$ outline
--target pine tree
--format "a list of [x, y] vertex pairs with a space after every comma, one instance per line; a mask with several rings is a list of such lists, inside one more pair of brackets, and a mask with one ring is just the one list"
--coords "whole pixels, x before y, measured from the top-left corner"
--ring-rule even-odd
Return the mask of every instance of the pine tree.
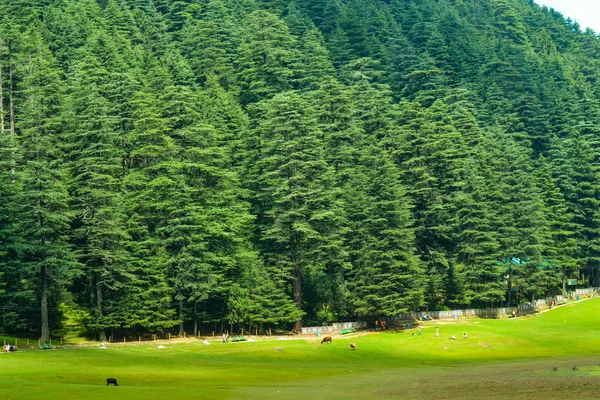
[[225, 89], [233, 91], [236, 87], [236, 80], [234, 68], [234, 61], [239, 45], [239, 27], [236, 27], [231, 12], [223, 0], [210, 0], [204, 9], [201, 18], [189, 23], [184, 29], [182, 33], [181, 48], [184, 55], [188, 60], [190, 66], [196, 75], [196, 79], [203, 84], [209, 75], [213, 75], [217, 77], [220, 83]]
[[356, 112], [353, 97], [354, 92], [336, 80], [331, 78], [321, 84], [317, 90], [309, 93], [310, 101], [315, 104], [315, 113], [319, 127], [323, 134], [323, 144], [325, 148], [325, 158], [328, 164], [335, 168], [338, 188], [344, 186], [348, 180], [356, 160], [356, 154], [359, 149], [359, 139], [363, 134], [354, 116]]
[[[574, 216], [562, 191], [552, 176], [552, 166], [542, 157], [539, 161], [539, 166], [537, 169], [540, 181], [539, 185], [543, 194], [544, 202], [552, 217], [549, 221], [551, 240], [547, 248], [547, 255], [546, 268], [555, 269], [561, 271], [562, 292], [566, 294], [566, 281], [576, 269], [578, 264], [577, 255], [579, 248], [576, 238], [576, 231], [577, 227], [573, 220]], [[563, 169], [568, 165], [562, 165]]]
[[418, 253], [426, 264], [430, 297], [428, 301], [431, 306], [448, 296], [455, 296], [448, 289], [457, 285], [449, 279], [449, 273], [454, 269], [452, 253], [455, 241], [456, 223], [452, 217], [456, 210], [455, 198], [460, 191], [463, 184], [461, 173], [463, 166], [462, 156], [460, 149], [464, 147], [459, 133], [451, 124], [446, 105], [439, 99], [428, 110], [422, 110], [418, 104], [408, 104], [402, 111], [402, 121], [405, 127], [403, 136], [399, 140], [395, 152], [396, 160], [404, 172], [404, 182], [415, 206], [414, 211], [416, 230], [416, 244]]
[[[303, 309], [302, 276], [308, 269], [335, 270], [341, 259], [343, 214], [332, 186], [332, 171], [323, 158], [323, 151], [318, 139], [320, 134], [306, 104], [295, 93], [283, 93], [261, 104], [264, 110], [253, 135], [261, 140], [257, 146], [251, 142], [247, 143], [248, 149], [254, 153], [252, 157], [247, 159], [251, 164], [256, 196], [254, 200], [262, 242], [262, 251], [269, 266], [280, 272], [282, 278], [291, 282], [293, 298], [299, 311]], [[298, 319], [295, 330], [299, 331], [302, 323]]]
[[539, 188], [531, 173], [532, 168], [527, 151], [514, 141], [507, 138], [502, 138], [503, 152], [507, 155], [503, 161], [504, 166], [497, 171], [503, 175], [496, 189], [498, 194], [497, 198], [498, 202], [497, 208], [500, 218], [498, 225], [501, 260], [507, 262], [508, 279], [507, 296], [507, 306], [511, 306], [513, 284], [522, 285], [522, 289], [528, 292], [526, 283], [538, 270], [542, 263], [542, 259], [549, 241], [549, 229], [546, 217], [546, 212]]
[[56, 63], [42, 38], [31, 29], [27, 35], [28, 47], [24, 48], [18, 72], [22, 77], [20, 96], [23, 100], [20, 108], [21, 112], [17, 122], [20, 146], [18, 169], [23, 173], [23, 189], [17, 196], [16, 200], [19, 207], [16, 228], [19, 239], [19, 251], [23, 268], [27, 269], [30, 279], [37, 274], [39, 278], [35, 287], [41, 306], [40, 340], [45, 343], [50, 339], [50, 311], [55, 309], [57, 299], [62, 293], [61, 289], [78, 270], [67, 235], [72, 217], [69, 209], [63, 155], [60, 147], [62, 131], [62, 106], [64, 87]]
[[[492, 197], [493, 193], [486, 178], [480, 171], [482, 167], [473, 159], [468, 159], [465, 165], [464, 185], [461, 191], [456, 196], [457, 211], [456, 215], [458, 232], [456, 253], [458, 270], [463, 283], [464, 301], [469, 307], [477, 306], [484, 307], [499, 303], [504, 297], [505, 291], [502, 279], [503, 269], [498, 265], [499, 251], [498, 235], [495, 222], [498, 218], [495, 214], [494, 203]], [[481, 162], [484, 163], [485, 157], [481, 157]], [[475, 156], [481, 155], [478, 151]]]
[[249, 15], [245, 22], [245, 32], [239, 49], [238, 68], [238, 81], [241, 87], [241, 100], [243, 104], [247, 104], [271, 97], [276, 93], [291, 89], [294, 72], [292, 68], [293, 62], [299, 58], [295, 48], [295, 38], [291, 36], [287, 27], [280, 19], [266, 11], [256, 11]]
[[334, 75], [334, 69], [330, 59], [329, 54], [326, 48], [321, 34], [315, 29], [310, 29], [299, 39], [299, 54], [300, 52], [299, 65], [294, 65], [294, 71], [296, 71], [296, 87], [303, 89], [317, 89], [319, 85]]
[[0, 129], [0, 265], [0, 300], [4, 306], [0, 321], [0, 327], [8, 332], [27, 327], [27, 320], [22, 311], [28, 309], [33, 305], [32, 299], [26, 294], [29, 289], [21, 278], [20, 271], [16, 262], [15, 248], [17, 244], [15, 240], [17, 236], [14, 230], [18, 208], [15, 197], [21, 190], [21, 178], [16, 169], [16, 159], [18, 150], [17, 137], [2, 125]]
[[423, 272], [415, 255], [414, 240], [414, 233], [411, 227], [413, 222], [410, 215], [410, 203], [398, 178], [398, 174], [386, 153], [374, 146], [369, 147], [364, 146], [357, 161], [356, 171], [344, 189], [350, 228], [347, 240], [352, 264], [348, 285], [351, 298], [353, 313], [362, 317], [368, 316], [373, 317], [390, 316], [416, 309], [422, 304], [425, 289]]
[[[124, 266], [127, 260], [123, 244], [129, 239], [124, 231], [124, 219], [121, 194], [122, 160], [123, 154], [118, 119], [111, 112], [107, 87], [110, 76], [108, 72], [94, 56], [88, 54], [77, 66], [69, 103], [73, 121], [69, 141], [72, 208], [76, 215], [73, 232], [79, 260], [84, 266], [84, 273], [89, 287], [85, 297], [93, 299], [94, 303], [89, 305], [94, 321], [92, 325], [98, 330], [99, 341], [106, 340], [105, 328], [115, 328], [119, 326], [119, 321], [112, 320], [112, 316], [106, 314], [105, 302], [109, 303], [115, 296], [115, 288], [126, 284]], [[119, 307], [117, 303], [109, 306], [109, 308]]]
[[599, 220], [596, 206], [599, 200], [597, 177], [593, 165], [594, 154], [586, 140], [582, 138], [578, 131], [571, 133], [565, 144], [568, 163], [560, 167], [563, 171], [567, 165], [572, 170], [568, 179], [561, 183], [569, 204], [569, 208], [574, 216], [573, 221], [576, 225], [576, 237], [580, 245], [578, 257], [584, 272], [592, 285], [599, 280], [598, 265], [598, 243], [599, 233], [598, 226]]
[[[177, 324], [177, 320], [171, 307], [171, 289], [167, 280], [166, 266], [170, 257], [162, 244], [160, 231], [168, 222], [172, 212], [180, 207], [182, 201], [183, 181], [180, 172], [180, 164], [173, 162], [177, 147], [169, 134], [168, 125], [161, 115], [158, 105], [158, 97], [147, 88], [139, 92], [132, 98], [133, 129], [130, 133], [126, 143], [129, 148], [127, 174], [124, 179], [125, 198], [124, 204], [128, 220], [127, 224], [128, 232], [132, 239], [126, 245], [130, 254], [129, 271], [132, 282], [127, 286], [122, 303], [128, 308], [133, 304], [144, 304], [125, 315], [124, 327], [153, 330], [168, 328]], [[157, 70], [153, 76], [161, 76]]]
[[218, 284], [225, 280], [226, 273], [235, 262], [238, 245], [235, 239], [240, 233], [239, 226], [247, 224], [250, 215], [243, 210], [243, 203], [237, 201], [232, 174], [228, 171], [229, 161], [226, 149], [219, 147], [219, 139], [216, 131], [210, 126], [199, 123], [194, 106], [194, 95], [183, 88], [174, 86], [165, 88], [161, 101], [165, 106], [164, 115], [168, 122], [179, 153], [177, 158], [182, 161], [170, 163], [181, 177], [181, 187], [175, 207], [171, 207], [162, 226], [158, 229], [158, 233], [163, 237], [166, 250], [170, 257], [168, 264], [168, 272], [174, 293], [174, 298], [179, 301], [180, 315], [180, 335], [183, 335], [183, 305], [189, 302], [196, 304], [207, 299], [215, 291]]

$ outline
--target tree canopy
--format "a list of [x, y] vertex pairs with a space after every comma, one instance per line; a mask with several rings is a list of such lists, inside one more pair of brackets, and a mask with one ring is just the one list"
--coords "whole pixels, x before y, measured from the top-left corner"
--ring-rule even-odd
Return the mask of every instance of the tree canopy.
[[555, 11], [526, 0], [244, 0], [3, 0], [0, 5], [0, 305], [0, 330], [47, 339], [76, 324], [89, 336], [196, 332], [200, 329], [299, 329], [306, 324], [387, 317], [406, 311], [509, 305], [570, 290], [567, 281], [600, 286], [600, 38]]

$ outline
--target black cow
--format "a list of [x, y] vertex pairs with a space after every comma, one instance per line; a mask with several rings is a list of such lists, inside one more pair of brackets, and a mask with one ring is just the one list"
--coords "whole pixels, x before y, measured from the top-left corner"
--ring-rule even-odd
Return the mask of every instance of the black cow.
[[106, 379], [107, 385], [107, 386], [111, 384], [115, 385], [113, 386], [118, 386], [117, 379], [115, 378], [108, 378]]

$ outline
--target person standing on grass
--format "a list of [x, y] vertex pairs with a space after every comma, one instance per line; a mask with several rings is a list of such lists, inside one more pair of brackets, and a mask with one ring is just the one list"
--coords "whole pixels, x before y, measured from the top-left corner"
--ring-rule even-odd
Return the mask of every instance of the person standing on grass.
[[436, 327], [435, 336], [435, 337], [439, 337], [439, 327]]

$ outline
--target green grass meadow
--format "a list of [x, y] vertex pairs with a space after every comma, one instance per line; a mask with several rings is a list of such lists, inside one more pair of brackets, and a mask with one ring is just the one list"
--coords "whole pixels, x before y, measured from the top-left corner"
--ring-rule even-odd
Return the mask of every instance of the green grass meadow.
[[[514, 319], [491, 320], [475, 319], [440, 323], [432, 322], [424, 325], [422, 336], [412, 336], [410, 331], [363, 334], [345, 337], [335, 336], [332, 344], [321, 345], [316, 338], [289, 338], [285, 340], [258, 338], [256, 342], [222, 343], [216, 339], [208, 345], [200, 341], [161, 343], [165, 348], [159, 349], [157, 343], [112, 344], [106, 349], [73, 346], [50, 350], [25, 350], [0, 354], [0, 399], [75, 399], [79, 400], [110, 399], [362, 399], [592, 399], [600, 397], [600, 298], [565, 305], [538, 315]], [[106, 377], [118, 378], [119, 387], [106, 386]], [[356, 341], [358, 349], [352, 352], [347, 345]], [[434, 336], [435, 326], [440, 327], [440, 338]], [[462, 339], [462, 332], [468, 333], [469, 339]], [[448, 340], [453, 333], [458, 340]]]

